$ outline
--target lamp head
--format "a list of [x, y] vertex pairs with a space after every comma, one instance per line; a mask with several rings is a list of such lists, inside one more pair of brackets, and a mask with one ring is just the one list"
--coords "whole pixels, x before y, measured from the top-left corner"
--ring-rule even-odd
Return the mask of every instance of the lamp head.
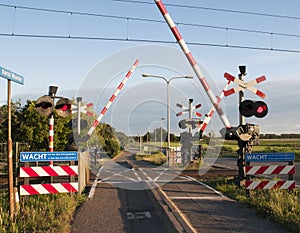
[[49, 91], [48, 95], [51, 97], [55, 97], [58, 87], [56, 86], [49, 86]]

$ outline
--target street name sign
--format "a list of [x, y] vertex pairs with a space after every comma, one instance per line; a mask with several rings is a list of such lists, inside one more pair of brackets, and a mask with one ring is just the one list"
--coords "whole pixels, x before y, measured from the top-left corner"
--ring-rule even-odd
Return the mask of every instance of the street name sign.
[[77, 161], [78, 159], [78, 152], [76, 151], [60, 151], [58, 152], [21, 152], [20, 155], [20, 161], [23, 162], [37, 162], [56, 161]]
[[245, 157], [245, 161], [248, 162], [281, 162], [294, 161], [295, 157], [295, 155], [293, 152], [289, 152], [287, 153], [256, 153], [246, 154]]
[[22, 85], [24, 84], [24, 80], [23, 76], [17, 74], [9, 70], [2, 67], [0, 67], [0, 76], [4, 78], [20, 84]]

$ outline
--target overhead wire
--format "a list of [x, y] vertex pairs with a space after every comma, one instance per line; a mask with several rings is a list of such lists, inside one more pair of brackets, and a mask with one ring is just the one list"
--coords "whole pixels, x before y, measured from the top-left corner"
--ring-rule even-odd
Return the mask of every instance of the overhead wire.
[[[174, 44], [178, 43], [176, 41], [164, 40], [145, 39], [129, 38], [121, 38], [103, 37], [99, 37], [79, 36], [75, 36], [65, 35], [67, 36], [59, 35], [49, 35], [27, 34], [18, 34], [0, 33], [0, 36], [13, 37], [37, 38], [54, 39], [62, 39], [85, 40], [89, 40], [110, 41], [129, 42], [152, 43]], [[240, 45], [220, 44], [212, 43], [190, 42], [189, 42], [185, 43], [192, 46], [204, 46], [217, 47], [228, 48], [245, 49], [254, 50], [271, 51], [282, 52], [299, 53], [300, 55], [300, 50], [292, 49], [269, 48], [267, 47], [244, 46]]]
[[[299, 20], [300, 20], [300, 17], [294, 16], [283, 15], [275, 14], [263, 13], [259, 12], [245, 11], [235, 10], [223, 8], [216, 8], [199, 6], [191, 5], [185, 5], [169, 3], [166, 3], [163, 5], [168, 6], [182, 8], [194, 9], [205, 10], [222, 12], [233, 13], [243, 14], [259, 16], [270, 17], [286, 19]], [[145, 4], [149, 4], [153, 5], [156, 3], [142, 1], [138, 0], [111, 0], [117, 2], [132, 3]]]
[[[84, 12], [74, 11], [69, 11], [53, 9], [39, 8], [33, 7], [21, 6], [5, 4], [0, 3], [0, 6], [4, 7], [8, 7], [18, 9], [16, 8], [27, 10], [41, 11], [45, 12], [60, 13], [74, 15], [89, 16], [98, 17], [109, 18], [118, 19], [131, 20], [138, 21], [151, 22], [160, 23], [164, 23], [166, 22], [162, 20], [150, 19], [148, 18], [136, 17], [120, 16], [116, 15], [100, 14]], [[174, 22], [178, 25], [189, 26], [198, 27], [202, 27], [215, 29], [226, 30], [231, 30], [245, 32], [253, 33], [257, 33], [282, 36], [296, 37], [300, 37], [300, 35], [299, 34], [295, 34], [278, 32], [274, 32], [258, 30], [246, 29], [231, 27], [217, 26], [205, 24], [190, 23], [180, 22]], [[125, 0], [113, 0], [112, 1], [131, 2], [144, 3], [148, 3], [146, 2], [141, 1]]]
[[[137, 39], [129, 38], [128, 33], [128, 20], [147, 22], [161, 23], [165, 24], [165, 21], [153, 19], [138, 17], [117, 16], [117, 15], [100, 14], [84, 12], [74, 11], [68, 11], [62, 10], [41, 8], [24, 6], [20, 6], [0, 3], [0, 6], [14, 8], [14, 12], [13, 25], [15, 24], [15, 19], [16, 9], [39, 11], [55, 13], [69, 14], [71, 16], [69, 28], [69, 36], [49, 35], [27, 34], [19, 34], [14, 32], [14, 28], [12, 34], [6, 33], [0, 33], [0, 36], [5, 36], [28, 37], [32, 38], [65, 39], [78, 39], [117, 41], [129, 41], [142, 42], [165, 43], [177, 43], [173, 41], [160, 40], [144, 39]], [[71, 36], [71, 30], [73, 15], [100, 17], [110, 18], [123, 20], [127, 20], [126, 31], [126, 38], [93, 37], [85, 36]], [[271, 32], [259, 30], [245, 29], [232, 27], [216, 26], [204, 24], [190, 23], [179, 22], [175, 22], [177, 25], [206, 28], [222, 30], [226, 30], [226, 35], [229, 30], [236, 31], [251, 33], [267, 34], [272, 37], [275, 35], [279, 36], [294, 37], [300, 38], [300, 34], [296, 34], [277, 32]], [[226, 44], [203, 43], [199, 42], [187, 42], [188, 44], [196, 46], [198, 45], [205, 46], [223, 47], [232, 48], [250, 49], [263, 50], [267, 50], [285, 52], [292, 52], [299, 53], [300, 50], [288, 49], [282, 49], [270, 47], [271, 48], [263, 47], [248, 46], [234, 45], [229, 45], [226, 38]], [[134, 3], [151, 4], [153, 3], [136, 0], [112, 0], [112, 1]], [[181, 5], [175, 4], [170, 4], [176, 6], [181, 7]], [[187, 6], [190, 7], [197, 7], [195, 6]], [[169, 3], [164, 5], [170, 5]]]

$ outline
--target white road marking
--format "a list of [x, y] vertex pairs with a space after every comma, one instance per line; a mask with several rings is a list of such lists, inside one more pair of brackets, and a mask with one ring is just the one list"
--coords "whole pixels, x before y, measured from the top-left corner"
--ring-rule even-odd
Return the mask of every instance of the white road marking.
[[224, 198], [222, 197], [218, 196], [216, 197], [208, 196], [204, 197], [206, 196], [201, 197], [197, 196], [199, 197], [191, 196], [182, 196], [184, 197], [178, 196], [172, 196], [168, 198], [171, 198], [169, 199], [176, 200], [220, 200]]
[[103, 168], [103, 166], [101, 167], [100, 168], [93, 183], [92, 187], [89, 193], [88, 198], [93, 198], [95, 191], [95, 189], [97, 185], [98, 181], [101, 171]]
[[208, 185], [197, 180], [196, 179], [189, 176], [185, 176], [187, 177], [191, 180], [196, 182], [201, 185], [206, 187], [207, 188], [211, 190], [217, 194], [222, 197], [227, 197], [225, 196], [220, 192], [216, 190]]
[[[195, 228], [193, 227], [189, 221], [182, 212], [175, 204], [167, 195], [158, 184], [155, 181], [151, 182], [155, 185], [157, 189], [161, 192], [165, 199], [167, 199], [171, 204], [176, 211], [181, 217], [184, 222], [186, 223], [189, 228], [190, 228], [191, 232], [195, 233], [197, 232]], [[143, 171], [144, 170], [140, 168], [140, 171], [150, 180], [151, 178]]]

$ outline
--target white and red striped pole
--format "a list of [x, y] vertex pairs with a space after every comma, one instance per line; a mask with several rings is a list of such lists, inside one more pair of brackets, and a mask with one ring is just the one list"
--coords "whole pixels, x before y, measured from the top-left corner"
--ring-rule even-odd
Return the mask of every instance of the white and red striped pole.
[[116, 98], [119, 93], [136, 68], [139, 62], [138, 58], [134, 63], [133, 65], [117, 88], [116, 90], [110, 98], [108, 102], [104, 108], [103, 108], [98, 117], [94, 122], [92, 126], [89, 130], [87, 134], [90, 137], [97, 126], [100, 122], [104, 115], [107, 111], [113, 102]]
[[219, 102], [208, 84], [199, 67], [187, 46], [185, 42], [177, 28], [174, 22], [168, 12], [161, 0], [155, 0], [155, 2], [160, 11], [171, 30], [173, 34], [180, 46], [185, 55], [192, 67], [198, 78], [200, 82], [204, 88], [211, 102], [215, 108], [221, 120], [226, 128], [231, 128], [231, 126], [225, 114], [220, 106]]
[[[54, 116], [55, 115], [51, 114], [49, 120], [49, 152], [53, 152], [54, 148]], [[53, 165], [53, 161], [50, 161], [50, 165]]]

